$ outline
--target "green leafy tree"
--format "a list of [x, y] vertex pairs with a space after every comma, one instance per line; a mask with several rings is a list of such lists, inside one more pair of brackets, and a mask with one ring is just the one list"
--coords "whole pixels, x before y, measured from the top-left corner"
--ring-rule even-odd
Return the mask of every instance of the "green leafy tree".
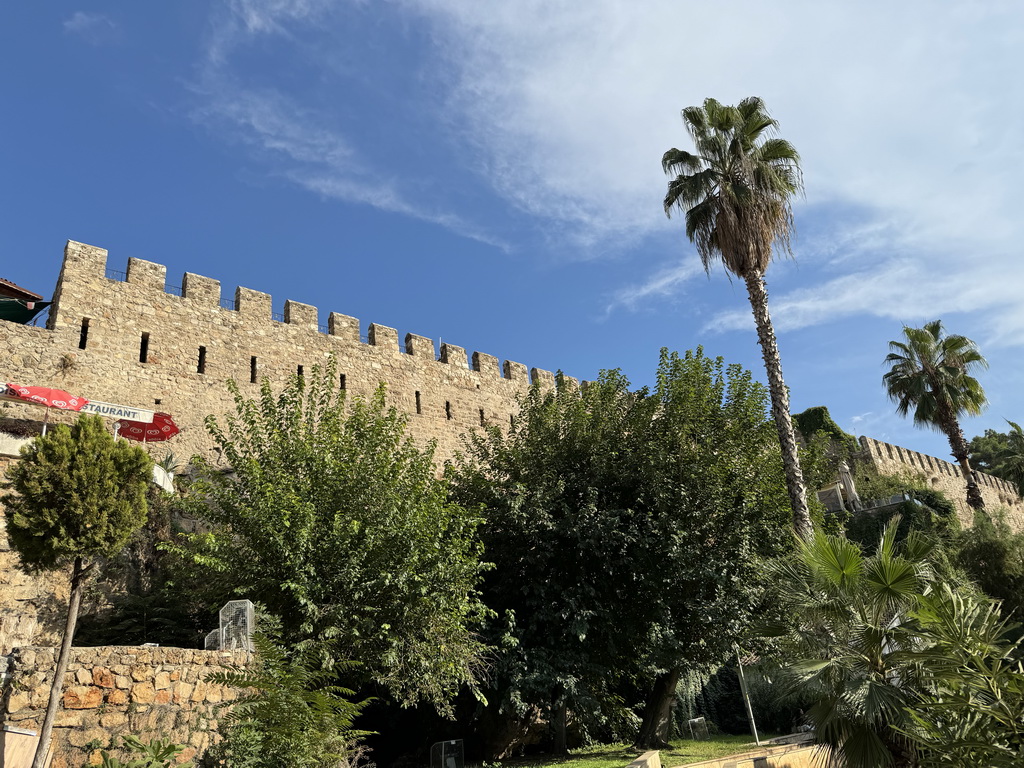
[[453, 469], [453, 494], [461, 504], [484, 506], [486, 552], [497, 563], [484, 582], [485, 601], [503, 617], [490, 635], [500, 650], [494, 664], [495, 705], [511, 715], [541, 708], [556, 726], [564, 724], [566, 709], [583, 718], [622, 706], [617, 694], [623, 684], [636, 683], [650, 695], [639, 741], [652, 744], [663, 740], [681, 669], [720, 663], [748, 622], [758, 576], [758, 555], [782, 552], [790, 543], [785, 485], [773, 424], [766, 418], [768, 393], [737, 365], [728, 367], [699, 350], [680, 356], [663, 352], [655, 390], [632, 392], [622, 375], [607, 372], [580, 392], [560, 378], [555, 392], [530, 391], [514, 428], [506, 435], [494, 429], [472, 438], [467, 459]]
[[897, 520], [885, 528], [876, 552], [866, 557], [856, 543], [819, 532], [809, 541], [802, 542], [797, 557], [776, 562], [769, 573], [777, 585], [776, 598], [788, 623], [771, 631], [780, 641], [784, 683], [792, 693], [814, 702], [805, 715], [815, 727], [818, 740], [832, 748], [848, 768], [908, 767], [915, 765], [916, 751], [913, 743], [898, 731], [910, 725], [909, 709], [919, 688], [915, 687], [916, 669], [906, 656], [916, 643], [904, 627], [918, 597], [935, 581], [929, 559], [932, 543], [913, 530], [899, 547], [897, 543]]
[[931, 768], [1012, 768], [1024, 763], [1024, 667], [1020, 659], [1019, 641], [1011, 642], [1012, 628], [1001, 616], [997, 602], [968, 593], [964, 594], [944, 586], [920, 597], [911, 615], [915, 623], [914, 635], [920, 650], [911, 653], [911, 658], [926, 671], [927, 689], [910, 707], [911, 722], [903, 729], [906, 736], [918, 744], [922, 756], [921, 765]]
[[889, 396], [897, 405], [897, 413], [903, 417], [912, 412], [914, 424], [944, 432], [949, 442], [952, 453], [959, 465], [967, 487], [967, 503], [976, 510], [984, 510], [984, 502], [969, 461], [969, 448], [959, 423], [960, 416], [980, 414], [987, 401], [981, 385], [971, 374], [976, 368], [986, 368], [987, 364], [973, 341], [961, 335], [945, 335], [940, 320], [934, 320], [921, 328], [903, 327], [903, 341], [891, 341], [885, 363], [890, 369], [882, 378]]
[[984, 435], [973, 437], [969, 444], [970, 460], [973, 466], [989, 474], [1006, 480], [1015, 486], [1018, 494], [1024, 497], [1024, 432], [1018, 423], [1007, 420], [1011, 430], [1005, 433], [1000, 433], [993, 430], [986, 430]]
[[385, 405], [383, 388], [371, 400], [354, 399], [347, 404], [331, 365], [295, 379], [278, 395], [265, 380], [256, 399], [248, 399], [231, 383], [237, 413], [222, 420], [207, 418], [207, 426], [227, 465], [219, 467], [197, 458], [187, 506], [190, 513], [208, 523], [210, 531], [190, 536], [176, 551], [203, 572], [211, 589], [254, 600], [280, 619], [287, 643], [333, 641], [360, 664], [358, 673], [386, 688], [403, 705], [425, 700], [443, 708], [462, 684], [475, 684], [484, 649], [471, 628], [486, 611], [475, 593], [483, 567], [476, 532], [478, 518], [446, 500], [447, 484], [435, 474], [432, 445], [418, 446], [405, 434], [405, 418]]
[[338, 768], [349, 765], [349, 760], [358, 750], [358, 740], [369, 734], [354, 728], [355, 719], [368, 702], [352, 702], [354, 692], [333, 683], [335, 673], [322, 668], [317, 649], [311, 646], [289, 652], [269, 634], [257, 633], [254, 637], [256, 656], [255, 665], [209, 675], [207, 681], [247, 691], [230, 708], [223, 718], [225, 741], [214, 750], [215, 755], [234, 768]]
[[991, 518], [983, 514], [977, 514], [972, 526], [961, 533], [956, 541], [955, 554], [956, 562], [989, 597], [1001, 601], [1003, 612], [1017, 622], [1024, 621], [1024, 532], [1012, 530], [1003, 517], [997, 514]]
[[812, 525], [777, 343], [770, 315], [764, 276], [777, 247], [788, 253], [793, 229], [791, 198], [802, 189], [798, 152], [788, 141], [772, 136], [779, 124], [769, 115], [761, 98], [749, 97], [733, 107], [708, 98], [703, 105], [682, 109], [683, 123], [694, 144], [695, 152], [672, 148], [663, 155], [663, 170], [672, 176], [663, 205], [668, 216], [675, 208], [685, 213], [686, 235], [694, 244], [706, 270], [719, 260], [729, 273], [745, 281], [754, 317], [771, 393], [772, 411], [780, 440], [795, 530], [804, 539], [811, 535]]
[[69, 609], [33, 768], [43, 768], [69, 659], [83, 589], [96, 561], [116, 554], [146, 519], [146, 488], [152, 472], [152, 460], [142, 448], [116, 439], [105, 429], [101, 417], [82, 415], [73, 426], [58, 425], [22, 448], [21, 460], [13, 465], [3, 486], [9, 492], [0, 499], [5, 506], [7, 537], [29, 571], [52, 570], [71, 564], [71, 585]]

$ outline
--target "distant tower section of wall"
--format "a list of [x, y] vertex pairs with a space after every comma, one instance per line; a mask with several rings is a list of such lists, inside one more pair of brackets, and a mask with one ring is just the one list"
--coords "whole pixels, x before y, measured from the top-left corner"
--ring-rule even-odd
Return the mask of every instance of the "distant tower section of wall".
[[183, 457], [211, 449], [202, 418], [229, 412], [234, 408], [224, 384], [230, 378], [238, 382], [244, 394], [255, 394], [263, 377], [278, 388], [301, 370], [304, 374], [333, 355], [337, 361], [339, 386], [356, 395], [370, 395], [382, 381], [386, 384], [388, 402], [409, 416], [409, 433], [419, 440], [437, 440], [439, 460], [446, 459], [461, 447], [462, 434], [489, 424], [507, 427], [518, 410], [517, 399], [534, 380], [552, 386], [553, 374], [524, 365], [446, 343], [436, 349], [433, 339], [373, 323], [362, 337], [358, 319], [331, 311], [322, 323], [318, 308], [288, 299], [280, 315], [273, 313], [271, 295], [241, 286], [225, 297], [217, 280], [186, 272], [176, 284], [169, 283], [164, 265], [130, 257], [123, 272], [111, 267], [104, 249], [69, 240], [55, 292], [48, 330], [3, 323], [0, 329], [0, 353], [10, 351], [0, 369], [9, 379], [57, 386], [92, 399], [170, 412], [183, 430], [173, 443], [152, 449], [160, 457], [169, 449]]
[[[896, 475], [910, 473], [920, 476], [933, 488], [942, 492], [956, 505], [959, 519], [966, 526], [972, 525], [973, 512], [966, 502], [966, 486], [959, 465], [938, 458], [864, 436], [858, 439], [862, 450], [862, 458], [870, 462], [881, 475]], [[1008, 521], [1016, 530], [1024, 530], [1024, 503], [1013, 485], [1004, 480], [982, 472], [976, 472], [978, 482], [987, 510], [992, 511], [1002, 508], [1007, 511]]]

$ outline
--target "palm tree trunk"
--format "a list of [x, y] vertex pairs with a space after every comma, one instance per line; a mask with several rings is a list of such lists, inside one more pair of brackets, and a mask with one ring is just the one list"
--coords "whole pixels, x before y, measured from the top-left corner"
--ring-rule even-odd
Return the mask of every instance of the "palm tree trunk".
[[969, 462], [969, 445], [957, 420], [948, 413], [944, 412], [940, 414], [940, 424], [948, 439], [952, 454], [959, 465], [966, 484], [966, 499], [969, 506], [976, 511], [984, 512], [985, 506], [983, 497], [977, 484], [976, 476]]
[[793, 524], [796, 532], [804, 541], [812, 537], [813, 529], [806, 498], [806, 490], [800, 466], [796, 439], [791, 417], [788, 392], [783, 377], [780, 357], [768, 307], [768, 296], [762, 273], [754, 273], [746, 276], [745, 280], [754, 316], [768, 380], [773, 415], [779, 435], [788, 491], [793, 513]]
[[83, 568], [82, 557], [75, 557], [71, 583], [70, 600], [64, 633], [51, 686], [48, 705], [40, 731], [39, 740], [31, 768], [44, 768], [50, 744], [55, 717], [62, 693], [64, 679], [69, 663], [71, 647], [78, 616], [85, 579], [88, 568]]

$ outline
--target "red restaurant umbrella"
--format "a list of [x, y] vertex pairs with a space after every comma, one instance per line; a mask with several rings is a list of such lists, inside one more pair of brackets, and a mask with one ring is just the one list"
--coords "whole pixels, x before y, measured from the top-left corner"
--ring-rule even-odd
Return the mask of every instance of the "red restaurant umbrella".
[[51, 407], [63, 410], [80, 411], [90, 400], [73, 395], [63, 390], [45, 387], [25, 386], [7, 383], [6, 395], [27, 403], [46, 407], [46, 413], [44, 417], [43, 432], [45, 436], [49, 410]]
[[178, 434], [180, 430], [168, 413], [156, 412], [152, 423], [146, 423], [123, 419], [115, 423], [119, 435], [128, 439], [144, 442], [158, 442], [167, 440]]

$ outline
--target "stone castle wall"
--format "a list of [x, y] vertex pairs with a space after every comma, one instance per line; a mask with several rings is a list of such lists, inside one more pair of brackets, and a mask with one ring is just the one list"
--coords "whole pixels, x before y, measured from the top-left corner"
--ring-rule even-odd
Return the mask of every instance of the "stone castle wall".
[[[945, 494], [956, 506], [959, 519], [966, 527], [973, 523], [973, 512], [966, 502], [966, 484], [959, 465], [934, 457], [864, 436], [859, 438], [862, 452], [860, 457], [870, 462], [881, 475], [897, 475], [909, 473], [923, 477], [932, 488]], [[976, 472], [977, 479], [987, 510], [994, 511], [1001, 509], [1006, 511], [1008, 523], [1016, 530], [1024, 530], [1024, 505], [1014, 486], [1006, 481], [982, 472]]]
[[[0, 376], [6, 381], [55, 386], [90, 399], [170, 412], [183, 431], [171, 442], [150, 448], [158, 460], [171, 450], [181, 459], [211, 449], [202, 418], [234, 410], [224, 382], [234, 378], [245, 395], [255, 395], [263, 377], [278, 388], [301, 370], [304, 374], [333, 355], [337, 361], [339, 386], [357, 395], [369, 396], [381, 382], [386, 383], [388, 403], [409, 415], [409, 433], [418, 440], [437, 440], [439, 461], [449, 457], [461, 447], [461, 437], [470, 430], [491, 423], [506, 428], [517, 411], [517, 397], [528, 389], [531, 380], [553, 385], [554, 374], [480, 353], [445, 343], [436, 353], [432, 339], [408, 333], [401, 344], [396, 329], [371, 323], [363, 340], [358, 319], [331, 311], [323, 325], [316, 307], [286, 300], [282, 316], [272, 313], [272, 296], [240, 286], [231, 298], [222, 297], [220, 282], [187, 272], [179, 287], [168, 286], [165, 266], [130, 257], [125, 274], [109, 271], [106, 250], [71, 241], [67, 245], [47, 329], [0, 322]], [[42, 409], [7, 403], [0, 416], [40, 419]], [[50, 418], [70, 420], [74, 415], [51, 412]]]
[[[213, 672], [229, 670], [249, 662], [247, 651], [205, 651], [169, 648], [103, 646], [73, 649], [54, 729], [54, 758], [50, 768], [71, 768], [99, 764], [99, 749], [110, 749], [119, 736], [134, 735], [147, 742], [157, 738], [188, 746], [179, 758], [189, 760], [209, 745], [223, 712], [221, 704], [237, 699], [238, 691], [205, 680]], [[48, 701], [55, 660], [54, 647], [24, 647], [14, 652], [4, 693], [7, 726], [38, 732]]]

